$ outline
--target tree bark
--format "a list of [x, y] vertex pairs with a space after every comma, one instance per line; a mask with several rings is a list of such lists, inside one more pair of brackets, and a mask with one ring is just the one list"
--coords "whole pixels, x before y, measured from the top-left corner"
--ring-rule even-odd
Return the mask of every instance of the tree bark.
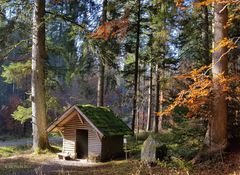
[[152, 76], [153, 68], [152, 70], [152, 65], [150, 62], [150, 72], [149, 83], [149, 87], [148, 92], [149, 90], [148, 95], [148, 112], [147, 117], [148, 115], [147, 120], [147, 126], [146, 130], [149, 131], [151, 130], [152, 124]]
[[[208, 130], [206, 134], [205, 143], [210, 152], [214, 153], [222, 150], [226, 148], [228, 143], [227, 134], [227, 108], [226, 95], [223, 91], [223, 86], [219, 82], [219, 75], [223, 73], [226, 75], [228, 71], [228, 58], [226, 53], [227, 51], [227, 47], [222, 47], [213, 53], [212, 65], [213, 83], [213, 97], [212, 116], [209, 120]], [[227, 22], [227, 9], [224, 4], [214, 3], [214, 21], [213, 25], [214, 29], [214, 48], [225, 38], [227, 37], [227, 30], [225, 26]]]
[[141, 94], [141, 83], [140, 85], [141, 81], [141, 77], [139, 71], [138, 72], [138, 82], [137, 89], [138, 87], [137, 94], [137, 117], [136, 119], [137, 123], [136, 121], [137, 127], [136, 126], [137, 130], [137, 132], [138, 134], [140, 130], [141, 120], [142, 122], [141, 117], [141, 109], [140, 109], [141, 107], [139, 98]]
[[[104, 106], [104, 95], [105, 79], [105, 68], [104, 59], [102, 58], [103, 59], [98, 59], [100, 60], [99, 63], [99, 69], [98, 78], [97, 95], [97, 106]], [[102, 23], [106, 22], [107, 20], [107, 7], [108, 1], [106, 0], [103, 1], [102, 19]]]
[[[160, 76], [159, 65], [156, 65], [156, 101], [155, 112], [159, 112], [160, 108], [160, 98], [159, 100], [160, 94]], [[158, 132], [159, 118], [155, 113], [154, 128], [154, 132], [156, 133]]]
[[137, 26], [136, 43], [135, 60], [135, 65], [134, 82], [134, 87], [133, 104], [133, 110], [132, 127], [133, 132], [135, 128], [135, 120], [137, 116], [137, 110], [138, 94], [138, 82], [139, 66], [139, 50], [140, 34], [140, 29], [141, 7], [141, 0], [137, 0], [137, 6], [138, 10], [137, 19]]
[[32, 81], [31, 85], [32, 101], [32, 116], [33, 138], [33, 150], [36, 151], [39, 149], [45, 149], [49, 146], [47, 132], [47, 128], [46, 105], [45, 99], [44, 66], [44, 59], [46, 58], [45, 41], [45, 23], [44, 19], [45, 9], [45, 0], [34, 0], [33, 17], [33, 22], [32, 45]]
[[208, 6], [201, 7], [203, 8], [204, 21], [203, 30], [203, 36], [204, 52], [204, 61], [206, 65], [209, 65], [211, 63], [210, 52], [210, 39], [209, 35], [210, 37], [209, 30], [209, 21]]
[[[160, 88], [160, 95], [159, 99], [160, 97], [159, 104], [159, 112], [161, 112], [162, 114], [163, 110], [163, 90], [164, 89]], [[162, 115], [158, 116], [158, 132], [161, 132], [162, 130]]]
[[98, 79], [97, 94], [97, 106], [104, 106], [104, 86], [105, 82], [104, 84], [105, 76], [105, 66], [102, 59], [101, 61], [100, 59], [99, 68]]

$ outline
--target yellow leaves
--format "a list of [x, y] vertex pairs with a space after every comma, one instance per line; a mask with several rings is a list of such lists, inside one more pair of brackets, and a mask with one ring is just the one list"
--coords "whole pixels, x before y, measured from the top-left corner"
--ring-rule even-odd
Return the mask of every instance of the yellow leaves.
[[180, 8], [181, 10], [185, 10], [187, 8], [182, 4], [184, 4], [184, 0], [175, 0], [176, 6]]
[[239, 0], [209, 0], [193, 1], [192, 3], [188, 3], [190, 2], [186, 0], [175, 0], [175, 3], [177, 7], [178, 7], [182, 10], [186, 10], [188, 8], [193, 8], [191, 7], [198, 9], [196, 8], [201, 8], [203, 6], [210, 6], [214, 3], [222, 4], [226, 6], [223, 8], [225, 8], [230, 5], [239, 5]]
[[176, 6], [180, 7], [180, 5], [181, 7], [184, 2], [184, 0], [175, 0]]
[[232, 50], [233, 49], [237, 48], [237, 47], [236, 43], [231, 40], [227, 38], [224, 38], [223, 40], [218, 43], [216, 47], [211, 50], [212, 53], [219, 50], [220, 49], [224, 47], [228, 47], [227, 48]]
[[175, 76], [175, 78], [180, 79], [187, 79], [187, 78], [191, 79], [195, 80], [193, 79], [202, 78], [200, 77], [205, 76], [205, 74], [204, 76], [205, 72], [211, 68], [211, 65], [207, 66], [202, 66], [202, 67], [198, 69], [194, 69], [189, 73]]
[[198, 8], [202, 6], [207, 6], [213, 3], [215, 0], [204, 0], [206, 1], [199, 2], [195, 2], [194, 5], [197, 9]]

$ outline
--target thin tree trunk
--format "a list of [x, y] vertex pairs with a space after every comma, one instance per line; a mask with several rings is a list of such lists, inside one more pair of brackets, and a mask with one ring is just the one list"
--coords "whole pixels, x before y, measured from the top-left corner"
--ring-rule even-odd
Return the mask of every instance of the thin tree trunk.
[[[102, 59], [104, 58], [100, 59], [99, 64], [98, 82], [97, 91], [97, 106], [104, 106], [104, 92], [105, 82], [104, 84], [105, 80], [105, 68], [104, 59]], [[103, 23], [107, 21], [107, 7], [108, 1], [106, 0], [104, 0], [103, 3], [102, 19], [102, 23]]]
[[138, 84], [137, 88], [138, 86], [137, 95], [137, 99], [138, 97], [137, 102], [137, 123], [136, 121], [137, 125], [137, 133], [139, 133], [141, 124], [141, 112], [140, 105], [141, 107], [139, 98], [141, 94], [139, 93], [141, 93], [141, 89], [140, 85], [141, 77], [139, 71], [138, 73]]
[[[160, 92], [160, 100], [159, 104], [160, 102], [159, 112], [161, 112], [162, 114], [163, 110], [163, 90], [161, 87]], [[162, 116], [161, 114], [158, 118], [158, 132], [162, 131]]]
[[141, 0], [137, 0], [138, 13], [137, 16], [137, 26], [136, 43], [135, 60], [135, 65], [134, 82], [134, 87], [133, 104], [133, 110], [132, 127], [133, 132], [135, 128], [135, 120], [137, 116], [137, 110], [138, 94], [138, 81], [139, 65], [139, 50], [140, 34], [140, 28], [141, 6]]
[[[226, 95], [223, 91], [223, 86], [219, 82], [219, 75], [223, 73], [226, 75], [228, 70], [228, 58], [226, 53], [227, 51], [227, 47], [222, 47], [213, 53], [212, 65], [213, 81], [213, 96], [214, 94], [212, 105], [213, 103], [212, 110], [212, 118], [209, 119], [209, 124], [208, 131], [206, 134], [205, 143], [210, 152], [213, 153], [225, 149], [228, 143], [227, 134], [227, 103], [225, 99]], [[225, 26], [227, 22], [227, 9], [224, 4], [214, 3], [214, 44], [215, 48], [223, 39], [227, 37], [227, 30]]]
[[[142, 94], [143, 98], [142, 96], [143, 100], [143, 102], [144, 102], [141, 107], [142, 115], [142, 127], [141, 128], [143, 132], [145, 129], [145, 94], [144, 90], [145, 92], [146, 80], [146, 73], [144, 73], [143, 76], [143, 83]], [[146, 64], [144, 64], [144, 69], [146, 69]]]
[[44, 75], [44, 59], [46, 58], [45, 41], [45, 23], [44, 19], [45, 9], [45, 0], [34, 0], [33, 17], [33, 23], [32, 56], [32, 83], [31, 87], [32, 95], [32, 116], [33, 138], [33, 150], [35, 151], [38, 149], [44, 149], [48, 147], [47, 125], [46, 108], [45, 96]]
[[[159, 65], [156, 65], [156, 101], [155, 112], [159, 112], [160, 108], [160, 99], [159, 101], [160, 93], [160, 76]], [[155, 116], [154, 127], [154, 132], [158, 133], [156, 132], [158, 132], [159, 118], [156, 114]]]
[[99, 68], [98, 79], [97, 94], [97, 106], [104, 106], [104, 87], [105, 71], [105, 66], [102, 59], [101, 61], [100, 59]]
[[151, 130], [152, 124], [152, 76], [153, 68], [152, 70], [152, 65], [150, 62], [150, 70], [149, 85], [148, 100], [148, 113], [147, 122], [147, 126], [146, 130], [149, 131]]

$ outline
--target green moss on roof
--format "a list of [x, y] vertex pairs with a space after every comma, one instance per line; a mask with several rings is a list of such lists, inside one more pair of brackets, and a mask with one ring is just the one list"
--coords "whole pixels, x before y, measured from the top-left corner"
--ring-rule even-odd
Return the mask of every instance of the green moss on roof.
[[131, 130], [129, 128], [120, 118], [116, 117], [112, 110], [110, 108], [106, 107], [98, 107], [91, 105], [87, 104], [89, 105], [76, 105], [84, 114], [105, 136], [121, 135], [125, 135], [132, 134]]

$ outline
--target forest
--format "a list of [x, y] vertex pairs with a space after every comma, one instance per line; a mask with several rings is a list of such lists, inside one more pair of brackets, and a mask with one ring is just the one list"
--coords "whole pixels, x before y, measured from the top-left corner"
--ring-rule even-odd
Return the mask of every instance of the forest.
[[[224, 175], [240, 175], [240, 6], [240, 0], [0, 0], [0, 174], [52, 174], [131, 175], [175, 174]], [[70, 147], [79, 159], [80, 140], [85, 138], [79, 130], [87, 130], [87, 152], [84, 160], [72, 158]], [[121, 148], [121, 156], [115, 158], [112, 153], [117, 150], [119, 144]], [[107, 161], [95, 161], [108, 154], [112, 157]], [[70, 130], [74, 127], [73, 138], [69, 137]], [[100, 144], [101, 155], [96, 153]], [[67, 160], [58, 160], [59, 155]], [[84, 129], [79, 126], [86, 125]], [[97, 141], [93, 143], [94, 136]]]

